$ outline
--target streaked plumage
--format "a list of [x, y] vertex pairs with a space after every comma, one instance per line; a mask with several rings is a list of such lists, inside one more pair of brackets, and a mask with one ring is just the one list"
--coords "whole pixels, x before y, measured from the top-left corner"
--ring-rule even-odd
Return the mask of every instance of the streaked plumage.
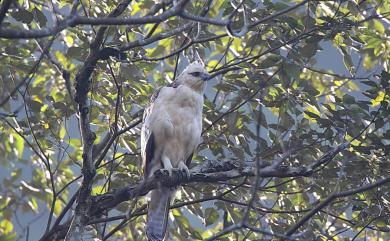
[[[171, 174], [172, 168], [179, 168], [189, 173], [186, 161], [190, 160], [201, 139], [202, 123], [203, 97], [204, 90], [209, 76], [201, 63], [197, 62], [193, 62], [183, 71], [173, 83], [158, 90], [152, 96], [150, 105], [145, 109], [141, 137], [141, 146], [144, 174], [145, 178], [152, 176], [155, 171], [162, 168], [167, 169]], [[168, 221], [169, 206], [173, 191], [172, 189], [161, 186], [150, 193], [150, 200], [148, 204], [148, 212], [146, 232], [150, 241], [159, 241], [164, 239]]]

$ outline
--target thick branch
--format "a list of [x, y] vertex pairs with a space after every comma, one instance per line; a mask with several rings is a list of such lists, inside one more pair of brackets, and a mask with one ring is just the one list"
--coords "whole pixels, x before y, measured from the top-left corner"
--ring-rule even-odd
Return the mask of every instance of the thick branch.
[[[121, 203], [125, 201], [130, 200], [136, 197], [145, 195], [151, 190], [157, 187], [160, 181], [165, 186], [174, 187], [189, 183], [201, 182], [212, 183], [230, 180], [242, 177], [251, 177], [255, 176], [255, 162], [228, 161], [208, 160], [191, 170], [191, 176], [187, 178], [184, 173], [178, 170], [174, 170], [171, 178], [168, 173], [163, 170], [156, 172], [153, 178], [151, 178], [136, 185], [125, 187], [117, 190], [113, 193], [104, 194], [104, 195], [96, 197], [93, 205], [94, 207], [89, 216], [94, 216], [103, 213]], [[259, 171], [259, 175], [262, 177], [288, 177], [307, 176], [311, 174], [311, 171], [305, 167], [292, 167], [284, 166], [274, 167], [271, 165], [262, 167]]]
[[[75, 79], [76, 84], [75, 89], [76, 89], [75, 100], [78, 104], [78, 106], [80, 129], [82, 144], [82, 160], [83, 158], [82, 171], [83, 179], [80, 189], [78, 193], [76, 211], [73, 218], [65, 239], [67, 241], [74, 241], [81, 240], [83, 233], [84, 227], [87, 222], [87, 214], [90, 207], [90, 195], [92, 187], [92, 183], [96, 172], [95, 166], [93, 162], [93, 157], [92, 153], [93, 149], [93, 144], [97, 136], [90, 130], [90, 118], [89, 120], [90, 105], [88, 97], [88, 93], [90, 89], [91, 80], [90, 79], [99, 58], [100, 48], [103, 42], [105, 32], [108, 27], [101, 27], [98, 31], [94, 40], [90, 45], [90, 52], [83, 66], [77, 74]], [[126, 8], [130, 4], [130, 0], [126, 0], [119, 4], [109, 15], [109, 17], [115, 17], [120, 15]]]
[[[255, 162], [228, 161], [208, 160], [203, 163], [195, 167], [191, 171], [191, 176], [187, 179], [185, 172], [178, 170], [173, 170], [172, 176], [165, 170], [158, 170], [153, 177], [147, 180], [134, 185], [121, 188], [111, 193], [107, 193], [99, 196], [92, 197], [91, 203], [86, 218], [93, 220], [94, 217], [99, 217], [103, 214], [107, 213], [110, 209], [114, 208], [119, 204], [126, 201], [131, 200], [137, 197], [146, 195], [149, 191], [156, 188], [161, 183], [165, 186], [174, 187], [190, 183], [214, 183], [220, 181], [225, 181], [235, 179], [242, 177], [253, 177], [255, 174]], [[284, 166], [274, 167], [270, 165], [262, 167], [259, 171], [260, 177], [288, 177], [307, 176], [311, 174], [308, 168], [302, 167], [290, 167]], [[67, 223], [58, 228], [54, 228], [40, 240], [53, 240], [56, 238], [63, 238], [63, 234], [64, 225], [70, 225]], [[85, 220], [86, 224], [90, 220]]]
[[[200, 16], [194, 15], [186, 11], [183, 11], [178, 14], [183, 18], [186, 19], [193, 21], [219, 26], [230, 27], [231, 23], [231, 19], [225, 20], [221, 20]], [[246, 29], [246, 31], [242, 31], [241, 35], [246, 34], [247, 30], [254, 27], [258, 25], [269, 21], [284, 14], [294, 10], [299, 7], [307, 3], [308, 1], [309, 0], [305, 0], [297, 4], [278, 12], [260, 19], [252, 23], [244, 23], [243, 29]], [[232, 32], [231, 30], [228, 32]], [[238, 36], [236, 37], [240, 37], [242, 36]]]
[[152, 23], [157, 23], [165, 21], [165, 20], [178, 14], [185, 6], [188, 2], [188, 0], [184, 0], [179, 2], [176, 6], [165, 12], [159, 15], [155, 16], [132, 17], [128, 18], [118, 18], [111, 16], [104, 18], [96, 18], [80, 16], [75, 15], [68, 18], [58, 23], [56, 26], [43, 29], [30, 30], [10, 29], [11, 28], [4, 29], [0, 29], [0, 38], [16, 39], [31, 38], [40, 38], [50, 36], [55, 34], [69, 27], [72, 27], [78, 25], [131, 25], [138, 25]]
[[[113, 192], [93, 197], [90, 204], [86, 222], [93, 220], [95, 217], [99, 217], [118, 205], [123, 202], [134, 199], [137, 197], [145, 195], [151, 190], [157, 187], [161, 182], [163, 186], [174, 187], [190, 183], [214, 183], [231, 180], [243, 177], [255, 177], [255, 162], [243, 162], [239, 160], [222, 161], [220, 160], [208, 160], [191, 169], [191, 175], [188, 179], [184, 171], [174, 170], [171, 177], [166, 171], [162, 170], [157, 171], [153, 177], [147, 180], [134, 185], [125, 187], [118, 189]], [[271, 164], [263, 164], [260, 168], [258, 174], [261, 177], [277, 177], [281, 178], [288, 177], [296, 177], [311, 176], [319, 166], [328, 163], [334, 158], [336, 154], [348, 147], [347, 143], [343, 143], [327, 152], [321, 157], [314, 164], [307, 167], [301, 166], [296, 167], [274, 164], [281, 162], [276, 160]], [[56, 236], [55, 232], [50, 231], [49, 236]]]

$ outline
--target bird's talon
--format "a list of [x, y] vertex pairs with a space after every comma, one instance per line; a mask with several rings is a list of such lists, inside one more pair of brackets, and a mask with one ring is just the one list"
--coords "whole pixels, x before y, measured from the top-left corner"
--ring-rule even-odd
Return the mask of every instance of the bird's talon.
[[183, 171], [187, 174], [186, 175], [187, 180], [190, 176], [190, 172], [187, 166], [184, 162], [180, 161], [178, 166], [179, 170]]
[[168, 172], [169, 177], [172, 177], [173, 169], [171, 168], [167, 169], [163, 169], [163, 170]]

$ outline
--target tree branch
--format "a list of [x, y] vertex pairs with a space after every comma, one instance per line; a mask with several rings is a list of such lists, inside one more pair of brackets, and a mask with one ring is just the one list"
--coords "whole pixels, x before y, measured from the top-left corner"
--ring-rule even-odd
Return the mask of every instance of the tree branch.
[[[294, 10], [299, 7], [307, 3], [308, 1], [309, 0], [305, 0], [297, 4], [278, 12], [265, 17], [258, 20], [250, 24], [245, 21], [243, 28], [243, 30], [238, 34], [237, 35], [233, 34], [234, 36], [239, 37], [243, 36], [247, 31], [249, 29], [266, 22], [276, 18], [277, 17]], [[182, 18], [187, 19], [192, 21], [204, 23], [218, 26], [222, 26], [230, 28], [231, 27], [231, 19], [225, 20], [221, 20], [205, 17], [194, 15], [190, 13], [187, 11], [183, 11], [178, 14], [182, 17]], [[234, 32], [230, 29], [229, 30], [230, 34]], [[231, 15], [230, 18], [232, 17]]]
[[[125, 187], [117, 190], [113, 193], [104, 194], [95, 198], [93, 206], [96, 207], [91, 211], [90, 216], [98, 215], [114, 207], [120, 203], [132, 199], [136, 197], [145, 195], [151, 190], [157, 187], [159, 182], [165, 186], [170, 187], [174, 187], [190, 183], [204, 183], [224, 181], [230, 180], [242, 177], [251, 177], [255, 176], [255, 162], [228, 161], [208, 160], [202, 164], [197, 166], [191, 170], [191, 175], [188, 179], [183, 171], [174, 170], [171, 177], [165, 170], [158, 170], [153, 177], [136, 185]], [[274, 167], [271, 165], [260, 168], [259, 172], [259, 176], [264, 177], [288, 177], [307, 176], [311, 174], [308, 168], [304, 167], [294, 167], [282, 166]]]
[[324, 200], [318, 204], [308, 213], [304, 216], [294, 225], [286, 232], [286, 236], [290, 236], [294, 233], [312, 217], [320, 211], [329, 204], [335, 199], [350, 196], [359, 193], [367, 191], [380, 186], [389, 182], [390, 182], [390, 176], [388, 176], [378, 181], [358, 188], [346, 191], [333, 193]]
[[[108, 27], [100, 27], [94, 40], [90, 45], [90, 52], [83, 66], [77, 74], [75, 79], [76, 87], [75, 100], [78, 104], [79, 120], [82, 145], [82, 157], [83, 161], [82, 168], [82, 172], [83, 178], [81, 186], [78, 193], [76, 210], [65, 239], [67, 241], [74, 241], [81, 240], [82, 238], [84, 227], [87, 222], [87, 215], [90, 205], [90, 195], [92, 187], [92, 182], [96, 172], [95, 166], [93, 162], [93, 144], [97, 136], [90, 130], [90, 118], [89, 120], [90, 105], [88, 97], [88, 93], [90, 89], [91, 80], [90, 79], [99, 58], [100, 48], [103, 42], [105, 32]], [[120, 3], [109, 15], [109, 17], [117, 17], [125, 10], [130, 2], [130, 0], [127, 0]]]
[[[104, 26], [113, 25], [138, 25], [152, 23], [157, 23], [162, 22], [176, 15], [183, 10], [185, 5], [190, 1], [186, 0], [181, 1], [175, 6], [169, 10], [157, 16], [129, 17], [131, 18], [117, 18], [113, 16], [102, 18], [95, 18], [89, 17], [79, 16], [75, 14], [70, 16], [66, 19], [60, 22], [55, 26], [43, 29], [29, 30], [11, 29], [9, 28], [5, 29], [0, 27], [0, 38], [15, 39], [41, 38], [53, 35], [64, 30], [69, 27], [73, 27], [79, 25], [106, 25]], [[121, 13], [122, 12], [126, 9], [122, 9]], [[124, 2], [130, 2], [129, 0]]]
[[2, 5], [0, 9], [0, 26], [7, 12], [11, 5], [12, 1], [13, 0], [5, 0]]
[[[158, 170], [152, 178], [134, 185], [125, 187], [118, 189], [113, 192], [104, 194], [99, 196], [91, 197], [90, 205], [85, 217], [85, 225], [89, 220], [100, 216], [121, 203], [145, 195], [151, 190], [157, 187], [161, 183], [165, 186], [174, 187], [190, 183], [214, 183], [220, 181], [225, 181], [235, 179], [242, 177], [251, 177], [255, 176], [255, 162], [242, 162], [238, 160], [228, 161], [212, 160], [208, 160], [203, 163], [191, 169], [191, 176], [187, 179], [186, 173], [179, 170], [174, 169], [171, 177], [166, 170]], [[260, 177], [288, 177], [307, 176], [311, 173], [306, 167], [290, 167], [284, 166], [274, 167], [271, 165], [262, 167], [259, 171]], [[62, 228], [56, 227], [49, 231], [41, 240], [51, 240], [55, 237], [60, 238], [64, 228], [63, 226], [59, 225]], [[70, 225], [68, 222], [64, 225]]]
[[171, 30], [167, 32], [161, 33], [157, 35], [147, 38], [148, 39], [138, 40], [134, 41], [119, 47], [119, 50], [122, 51], [126, 51], [133, 48], [147, 45], [160, 40], [174, 36], [187, 30], [191, 28], [194, 24], [195, 23], [189, 23], [182, 25], [183, 26]]
[[[190, 183], [217, 183], [222, 181], [226, 181], [244, 177], [254, 177], [256, 173], [256, 169], [255, 162], [243, 162], [239, 160], [207, 160], [191, 169], [191, 175], [187, 178], [186, 173], [179, 170], [174, 170], [171, 177], [166, 170], [160, 170], [156, 171], [154, 176], [148, 180], [142, 181], [135, 185], [127, 186], [105, 194], [91, 197], [89, 208], [86, 213], [85, 225], [95, 217], [99, 217], [118, 205], [123, 202], [134, 199], [140, 196], [143, 196], [161, 184], [168, 187], [174, 187]], [[304, 177], [311, 176], [317, 170], [313, 170], [320, 164], [329, 163], [335, 156], [338, 153], [348, 146], [345, 144], [341, 144], [326, 153], [310, 166], [298, 166], [296, 167], [284, 165], [275, 165], [275, 163], [280, 164], [280, 160], [276, 160], [269, 164], [263, 163], [260, 167], [257, 175], [260, 177], [276, 177], [280, 178], [293, 177]], [[46, 238], [56, 235], [54, 227], [45, 237]]]

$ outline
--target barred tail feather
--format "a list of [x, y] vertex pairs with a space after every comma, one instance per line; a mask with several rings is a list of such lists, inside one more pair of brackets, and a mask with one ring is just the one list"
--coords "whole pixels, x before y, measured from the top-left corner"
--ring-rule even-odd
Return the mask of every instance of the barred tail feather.
[[172, 191], [168, 188], [162, 186], [150, 192], [151, 197], [148, 204], [148, 208], [146, 228], [146, 234], [149, 241], [160, 241], [165, 240], [168, 221], [169, 207], [171, 199]]

